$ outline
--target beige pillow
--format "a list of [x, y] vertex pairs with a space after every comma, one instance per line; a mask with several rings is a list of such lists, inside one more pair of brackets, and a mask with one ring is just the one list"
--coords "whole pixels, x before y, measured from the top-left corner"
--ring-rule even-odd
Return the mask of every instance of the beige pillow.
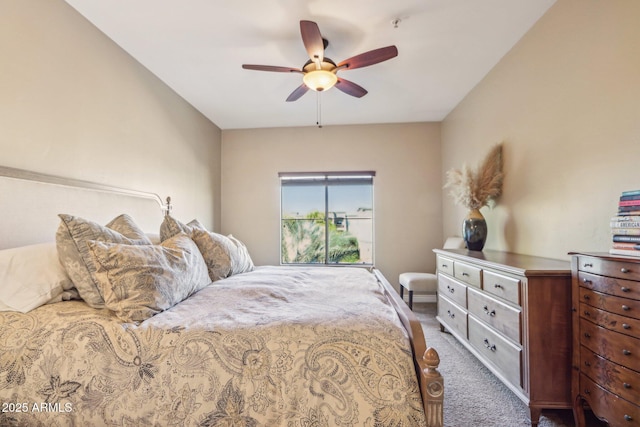
[[104, 297], [106, 307], [115, 312], [123, 322], [140, 322], [168, 309], [211, 283], [208, 274], [207, 267], [195, 243], [183, 232], [157, 245], [131, 245], [92, 241], [88, 245], [97, 268], [93, 275]]
[[237, 274], [247, 272], [254, 270], [254, 264], [247, 248], [242, 242], [230, 234], [228, 237], [233, 243], [235, 247], [231, 252], [230, 256], [232, 261], [232, 274]]
[[231, 252], [235, 250], [235, 245], [230, 239], [222, 235], [204, 230], [198, 229], [193, 229], [191, 236], [203, 256], [208, 269], [210, 279], [214, 281], [228, 277], [232, 274], [232, 261], [230, 256]]
[[245, 245], [240, 241], [231, 235], [226, 236], [208, 231], [197, 219], [195, 219], [185, 224], [170, 216], [166, 215], [160, 228], [160, 236], [162, 241], [180, 232], [185, 233], [191, 237], [196, 243], [206, 262], [211, 280], [214, 281], [236, 274], [252, 271], [255, 268], [253, 262]]
[[95, 265], [86, 242], [93, 240], [134, 245], [150, 245], [151, 241], [146, 236], [144, 232], [140, 230], [131, 217], [125, 214], [118, 216], [105, 226], [100, 225], [92, 221], [66, 214], [60, 214], [61, 222], [56, 233], [56, 243], [59, 260], [76, 287], [81, 298], [91, 307], [104, 308], [104, 300], [92, 276], [95, 271]]
[[176, 219], [169, 215], [166, 215], [160, 227], [160, 236], [161, 242], [181, 232], [190, 235], [194, 229], [197, 229], [206, 231], [206, 229], [197, 219], [191, 220], [188, 224], [184, 224]]

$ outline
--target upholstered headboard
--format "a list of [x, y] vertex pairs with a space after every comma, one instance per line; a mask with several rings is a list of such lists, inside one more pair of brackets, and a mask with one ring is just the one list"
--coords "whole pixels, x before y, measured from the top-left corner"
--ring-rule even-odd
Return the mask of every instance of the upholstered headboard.
[[168, 197], [166, 204], [157, 194], [123, 188], [92, 182], [44, 174], [10, 167], [0, 166], [0, 249], [15, 247], [55, 240], [55, 232], [59, 223], [58, 214], [65, 213], [86, 218], [99, 223], [105, 224], [119, 214], [126, 213], [133, 217], [138, 225], [146, 232], [157, 233], [165, 213], [170, 209]]

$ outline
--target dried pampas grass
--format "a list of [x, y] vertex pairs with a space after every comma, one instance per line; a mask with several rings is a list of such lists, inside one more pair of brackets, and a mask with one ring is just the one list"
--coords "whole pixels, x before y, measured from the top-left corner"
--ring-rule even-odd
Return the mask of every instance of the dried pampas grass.
[[501, 195], [504, 175], [502, 169], [502, 144], [496, 144], [487, 155], [476, 172], [470, 169], [466, 164], [460, 169], [452, 169], [447, 172], [447, 181], [444, 187], [450, 189], [450, 194], [456, 204], [462, 205], [470, 209], [479, 209], [492, 203]]

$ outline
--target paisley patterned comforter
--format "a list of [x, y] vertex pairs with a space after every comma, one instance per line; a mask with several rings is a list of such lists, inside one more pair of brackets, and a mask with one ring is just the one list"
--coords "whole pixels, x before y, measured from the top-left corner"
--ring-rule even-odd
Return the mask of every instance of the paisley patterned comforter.
[[423, 426], [425, 421], [408, 339], [393, 308], [387, 303], [381, 287], [370, 272], [357, 268], [258, 267], [255, 271], [217, 281], [172, 308], [137, 325], [120, 323], [107, 309], [94, 309], [79, 301], [67, 301], [43, 306], [26, 314], [14, 312], [0, 312], [0, 426], [287, 426], [291, 427], [332, 426]]

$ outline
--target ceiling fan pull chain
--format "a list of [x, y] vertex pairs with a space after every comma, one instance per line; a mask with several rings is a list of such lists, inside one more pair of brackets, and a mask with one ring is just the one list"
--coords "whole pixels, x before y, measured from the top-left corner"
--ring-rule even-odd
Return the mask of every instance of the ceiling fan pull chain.
[[317, 126], [320, 128], [322, 128], [322, 124], [321, 107], [321, 92], [316, 92], [317, 96]]

